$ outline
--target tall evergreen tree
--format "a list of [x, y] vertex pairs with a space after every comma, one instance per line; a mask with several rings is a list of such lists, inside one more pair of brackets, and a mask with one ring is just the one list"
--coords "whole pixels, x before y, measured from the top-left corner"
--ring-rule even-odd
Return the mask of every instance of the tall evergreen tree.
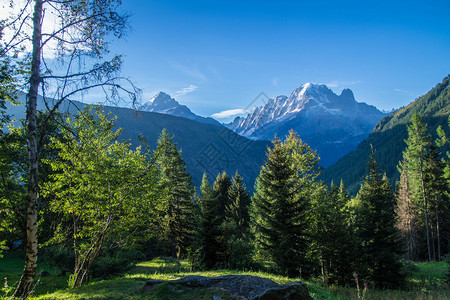
[[[426, 190], [425, 165], [431, 142], [431, 137], [427, 133], [427, 125], [423, 123], [420, 115], [416, 113], [412, 118], [411, 123], [408, 127], [408, 137], [405, 141], [407, 146], [403, 153], [403, 161], [400, 162], [399, 169], [408, 173], [408, 184], [415, 201], [420, 209], [419, 213], [423, 211], [426, 233], [426, 240], [428, 259], [430, 262], [432, 259], [431, 250], [431, 246], [428, 205], [429, 200], [427, 196]], [[423, 204], [419, 206], [420, 201]]]
[[249, 226], [250, 220], [249, 209], [251, 200], [242, 178], [236, 170], [235, 175], [232, 180], [232, 185], [228, 190], [228, 203], [226, 207], [226, 219], [222, 225], [226, 249], [225, 262], [226, 268], [236, 269], [248, 267], [252, 264], [252, 246], [250, 242], [250, 235]]
[[306, 263], [305, 257], [307, 248], [306, 233], [307, 226], [306, 216], [307, 200], [300, 195], [298, 182], [299, 178], [291, 147], [287, 143], [283, 143], [278, 139], [274, 139], [272, 148], [268, 149], [266, 162], [257, 178], [256, 191], [252, 201], [253, 211], [253, 223], [256, 243], [275, 263], [281, 273], [291, 276], [298, 276]]
[[228, 259], [229, 255], [227, 246], [228, 238], [231, 234], [226, 225], [226, 209], [230, 201], [228, 196], [228, 192], [232, 184], [230, 179], [225, 171], [218, 174], [215, 181], [213, 185], [213, 196], [215, 200], [217, 207], [217, 221], [220, 227], [220, 233], [215, 240], [218, 242], [218, 248], [216, 264], [217, 267], [226, 267], [226, 263]]
[[401, 273], [401, 265], [399, 260], [402, 253], [401, 248], [399, 244], [397, 231], [395, 227], [395, 213], [394, 209], [395, 201], [387, 177], [382, 175], [375, 160], [375, 154], [373, 150], [368, 164], [369, 173], [366, 177], [357, 196], [360, 203], [360, 208], [358, 214], [358, 220], [359, 226], [357, 230], [357, 236], [360, 243], [359, 256], [360, 254], [359, 267], [360, 278], [380, 288], [397, 288], [403, 283], [404, 277]]
[[447, 183], [444, 176], [444, 163], [439, 159], [440, 155], [437, 151], [436, 145], [431, 144], [426, 158], [424, 171], [425, 177], [425, 186], [430, 209], [429, 213], [432, 251], [433, 260], [440, 261], [444, 253], [448, 252], [448, 239], [442, 238], [449, 234], [449, 222], [448, 217], [450, 214], [450, 207], [448, 195], [449, 191]]
[[193, 238], [193, 223], [194, 209], [192, 197], [193, 197], [193, 187], [190, 175], [187, 173], [185, 164], [182, 158], [181, 154], [173, 140], [164, 128], [159, 138], [155, 154], [155, 159], [160, 168], [165, 188], [165, 220], [164, 225], [170, 246], [170, 252], [173, 257], [179, 258], [186, 254], [187, 249]]
[[213, 194], [213, 192], [205, 172], [202, 179], [200, 203], [201, 213], [199, 229], [200, 264], [204, 266], [207, 269], [211, 269], [215, 267], [218, 260], [218, 253], [220, 249], [220, 244], [218, 240], [221, 234], [220, 225], [220, 219], [218, 216], [219, 207], [216, 199]]
[[321, 197], [314, 199], [312, 206], [314, 209], [312, 214], [314, 227], [313, 228], [314, 249], [317, 253], [320, 264], [322, 276], [322, 281], [330, 283], [337, 283], [341, 285], [348, 283], [352, 280], [353, 268], [352, 270], [354, 256], [352, 250], [352, 244], [351, 227], [349, 226], [346, 207], [348, 200], [348, 196], [342, 184], [340, 188], [332, 184], [329, 192], [324, 191]]
[[235, 225], [236, 229], [242, 237], [248, 231], [250, 219], [249, 212], [249, 208], [251, 200], [248, 192], [243, 182], [243, 178], [239, 174], [237, 170], [232, 182], [232, 186], [229, 187], [228, 192], [229, 203], [226, 207], [226, 212], [227, 220]]
[[218, 207], [218, 216], [221, 223], [225, 220], [225, 214], [226, 208], [229, 204], [229, 197], [228, 192], [230, 188], [232, 185], [232, 183], [229, 177], [226, 173], [227, 172], [223, 172], [218, 174], [215, 181], [213, 185], [213, 194], [216, 199], [216, 200]]

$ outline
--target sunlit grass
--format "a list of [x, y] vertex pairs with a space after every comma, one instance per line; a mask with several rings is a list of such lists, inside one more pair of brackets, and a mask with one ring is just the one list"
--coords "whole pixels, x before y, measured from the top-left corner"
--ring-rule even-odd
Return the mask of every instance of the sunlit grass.
[[[161, 257], [149, 261], [137, 263], [134, 267], [123, 276], [105, 280], [93, 281], [89, 284], [72, 289], [67, 289], [67, 277], [50, 276], [41, 278], [34, 291], [34, 299], [212, 299], [213, 295], [219, 296], [223, 299], [234, 299], [223, 292], [205, 289], [198, 289], [164, 285], [159, 286], [149, 291], [144, 288], [146, 281], [151, 279], [167, 281], [174, 280], [190, 275], [196, 275], [212, 277], [227, 275], [250, 275], [267, 278], [281, 284], [296, 281], [302, 281], [298, 278], [291, 278], [261, 271], [214, 270], [201, 272], [197, 271], [191, 273], [191, 267], [189, 261]], [[450, 291], [445, 278], [447, 267], [446, 263], [416, 263], [417, 269], [410, 278], [406, 290], [377, 290], [369, 288], [366, 292], [365, 299], [379, 300], [384, 299], [450, 299]], [[311, 280], [306, 282], [310, 295], [315, 299], [358, 299], [357, 291], [355, 286], [342, 287], [338, 286], [328, 286], [318, 281]], [[14, 280], [18, 281], [23, 265], [23, 258], [19, 256], [11, 256], [0, 260], [0, 273], [2, 277], [8, 276], [8, 282], [12, 285]], [[52, 274], [52, 270], [44, 265], [40, 265], [40, 270], [45, 270]]]

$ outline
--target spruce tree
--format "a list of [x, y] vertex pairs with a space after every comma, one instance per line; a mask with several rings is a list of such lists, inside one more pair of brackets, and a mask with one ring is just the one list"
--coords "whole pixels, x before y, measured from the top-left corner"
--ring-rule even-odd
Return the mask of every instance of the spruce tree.
[[228, 192], [229, 203], [226, 207], [226, 217], [228, 221], [234, 225], [240, 236], [244, 236], [248, 231], [250, 219], [249, 212], [250, 201], [251, 201], [249, 194], [243, 182], [243, 178], [239, 174], [237, 170], [232, 182], [232, 186], [229, 187]]
[[425, 177], [425, 184], [427, 196], [429, 200], [429, 215], [431, 236], [432, 254], [433, 260], [440, 261], [444, 253], [448, 251], [447, 247], [448, 243], [443, 237], [448, 236], [449, 230], [449, 221], [447, 216], [450, 216], [449, 191], [448, 186], [444, 176], [444, 163], [439, 159], [440, 155], [435, 145], [431, 144], [429, 148], [429, 152], [426, 158], [424, 171]]
[[349, 226], [346, 205], [348, 201], [348, 196], [343, 185], [340, 188], [332, 184], [329, 192], [324, 191], [322, 196], [313, 201], [312, 207], [314, 207], [313, 214], [313, 234], [315, 247], [314, 247], [320, 261], [322, 280], [329, 283], [337, 283], [341, 285], [348, 283], [352, 280], [353, 268], [352, 270], [354, 256], [352, 250], [353, 242], [351, 232], [351, 227]]
[[380, 288], [397, 288], [403, 283], [404, 277], [401, 273], [401, 264], [399, 260], [402, 253], [397, 237], [398, 233], [395, 227], [395, 213], [394, 208], [395, 202], [393, 193], [387, 177], [382, 175], [375, 160], [375, 154], [373, 150], [368, 164], [369, 173], [366, 177], [357, 196], [360, 203], [360, 207], [358, 217], [359, 226], [357, 230], [357, 235], [360, 245], [359, 276], [367, 282]]
[[239, 269], [250, 267], [252, 263], [252, 251], [253, 249], [250, 240], [249, 221], [250, 223], [249, 208], [251, 199], [242, 178], [237, 170], [232, 180], [232, 186], [229, 187], [228, 192], [228, 204], [226, 207], [226, 219], [222, 226], [226, 243], [226, 268]]
[[202, 179], [200, 203], [201, 213], [199, 228], [200, 265], [208, 269], [212, 269], [215, 267], [218, 260], [218, 253], [220, 249], [220, 245], [218, 241], [221, 233], [220, 226], [221, 224], [218, 215], [219, 207], [215, 198], [207, 177], [205, 172]]
[[217, 255], [216, 266], [221, 268], [226, 267], [227, 261], [229, 257], [228, 248], [227, 246], [228, 240], [231, 234], [229, 228], [226, 228], [226, 208], [229, 204], [228, 191], [232, 185], [231, 181], [226, 172], [223, 172], [218, 174], [215, 181], [213, 185], [213, 194], [214, 200], [217, 206], [217, 221], [220, 227], [219, 232], [220, 232], [216, 238], [218, 245], [218, 250]]
[[425, 165], [431, 142], [431, 137], [427, 133], [427, 125], [423, 123], [420, 115], [416, 113], [412, 118], [411, 123], [408, 127], [408, 137], [405, 141], [407, 146], [403, 153], [403, 160], [399, 166], [400, 170], [407, 172], [411, 193], [416, 204], [420, 208], [419, 213], [423, 212], [426, 234], [426, 240], [428, 259], [431, 263], [432, 258], [431, 251], [431, 244], [429, 220], [429, 200], [426, 191]]
[[155, 159], [161, 170], [163, 183], [165, 190], [164, 198], [165, 206], [164, 213], [165, 221], [163, 225], [170, 247], [170, 254], [174, 257], [179, 258], [186, 254], [186, 250], [192, 241], [193, 233], [193, 228], [194, 208], [192, 199], [193, 195], [193, 187], [190, 175], [187, 173], [185, 164], [182, 158], [181, 154], [173, 140], [164, 128], [158, 141], [155, 153]]
[[229, 199], [228, 192], [230, 188], [232, 185], [232, 183], [229, 177], [226, 173], [227, 172], [223, 172], [218, 174], [215, 181], [213, 185], [213, 195], [216, 199], [216, 200], [218, 207], [218, 216], [221, 223], [225, 220], [225, 214], [226, 208], [229, 204]]
[[299, 178], [298, 171], [295, 167], [295, 161], [291, 154], [292, 150], [286, 143], [282, 143], [279, 139], [274, 139], [272, 148], [268, 148], [266, 164], [261, 168], [256, 185], [256, 191], [252, 201], [253, 215], [253, 224], [257, 246], [268, 255], [270, 259], [274, 262], [281, 273], [290, 276], [298, 276], [306, 262], [305, 258], [307, 248], [306, 233], [307, 223], [305, 214], [307, 205], [306, 199], [300, 195], [298, 182]]

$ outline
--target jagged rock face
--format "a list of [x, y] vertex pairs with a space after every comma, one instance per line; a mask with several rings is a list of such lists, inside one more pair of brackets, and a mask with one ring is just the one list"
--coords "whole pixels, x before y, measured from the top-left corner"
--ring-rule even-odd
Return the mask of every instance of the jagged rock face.
[[155, 112], [165, 114], [181, 117], [187, 118], [201, 123], [211, 124], [221, 126], [221, 124], [215, 120], [211, 118], [207, 118], [199, 116], [195, 114], [186, 106], [181, 104], [174, 99], [169, 95], [163, 92], [159, 92], [159, 93], [138, 108], [141, 111]]
[[283, 137], [292, 129], [297, 132], [301, 139], [308, 143], [312, 148], [317, 150], [321, 158], [321, 165], [327, 166], [333, 163], [342, 156], [355, 148], [365, 138], [369, 135], [376, 123], [386, 115], [373, 106], [356, 102], [353, 93], [350, 89], [344, 89], [340, 95], [336, 95], [325, 85], [307, 83], [294, 90], [290, 96], [279, 96], [269, 100], [267, 104], [261, 107], [255, 107], [246, 118], [239, 117], [226, 126], [234, 131], [244, 136], [254, 139], [261, 139], [272, 140], [274, 136]]
[[[225, 290], [229, 294], [233, 296], [251, 300], [279, 300], [283, 299], [298, 300], [307, 300], [312, 299], [309, 294], [306, 284], [298, 282], [296, 282], [285, 284], [278, 284], [270, 279], [247, 275], [226, 275], [224, 276], [214, 277], [190, 276], [167, 282], [170, 284], [180, 285], [188, 287], [208, 288]], [[168, 281], [150, 280], [146, 282], [145, 288], [151, 291], [155, 286]]]

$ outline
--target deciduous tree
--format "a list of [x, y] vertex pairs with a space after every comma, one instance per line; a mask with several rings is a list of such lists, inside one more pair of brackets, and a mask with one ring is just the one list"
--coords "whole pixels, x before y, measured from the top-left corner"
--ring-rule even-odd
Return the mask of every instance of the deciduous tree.
[[104, 249], [105, 245], [117, 245], [125, 242], [134, 234], [136, 229], [150, 222], [154, 205], [158, 197], [157, 183], [158, 173], [154, 165], [148, 161], [138, 148], [134, 151], [129, 150], [130, 144], [116, 141], [120, 131], [114, 131], [114, 121], [100, 112], [91, 115], [90, 111], [85, 111], [73, 119], [67, 118], [67, 127], [62, 130], [64, 135], [63, 139], [52, 138], [52, 146], [58, 150], [59, 160], [45, 160], [52, 168], [55, 173], [51, 175], [52, 181], [44, 184], [44, 194], [54, 197], [50, 205], [52, 211], [60, 215], [63, 219], [72, 222], [69, 228], [64, 227], [64, 223], [60, 223], [52, 242], [57, 243], [64, 243], [71, 242], [76, 257], [74, 272], [70, 280], [70, 286], [77, 286], [89, 281], [89, 271], [94, 261]]
[[[98, 87], [113, 92], [109, 95], [117, 96], [119, 90], [124, 90], [119, 83], [120, 79], [118, 73], [122, 59], [118, 56], [111, 57], [108, 53], [108, 42], [111, 36], [121, 37], [125, 31], [127, 23], [127, 16], [117, 12], [122, 1], [106, 0], [28, 0], [23, 2], [10, 1], [17, 10], [3, 25], [9, 30], [9, 37], [0, 50], [1, 55], [20, 59], [24, 57], [29, 64], [29, 72], [23, 74], [23, 84], [27, 86], [27, 123], [29, 163], [29, 178], [27, 182], [28, 187], [26, 256], [23, 274], [14, 294], [17, 297], [26, 297], [31, 289], [36, 271], [37, 255], [37, 204], [39, 185], [38, 167], [39, 163], [39, 142], [37, 138], [38, 127], [43, 125], [37, 123], [37, 100], [39, 91], [43, 95], [46, 107], [52, 112], [57, 110], [61, 102], [89, 89]], [[126, 92], [134, 97], [136, 91], [132, 88]], [[49, 102], [48, 93], [56, 102]], [[20, 51], [22, 55], [15, 56]]]

